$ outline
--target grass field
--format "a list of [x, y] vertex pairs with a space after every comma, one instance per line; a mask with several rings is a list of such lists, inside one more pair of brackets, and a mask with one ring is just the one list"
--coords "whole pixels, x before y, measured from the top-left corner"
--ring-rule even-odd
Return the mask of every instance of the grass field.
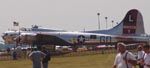
[[[56, 57], [52, 58], [49, 64], [49, 68], [111, 68], [113, 64], [114, 60], [116, 54], [99, 54], [95, 55], [89, 55], [81, 56], [65, 57]], [[0, 68], [32, 68], [32, 62], [30, 60], [26, 59], [21, 59], [19, 60], [15, 60], [17, 61], [11, 60], [1, 60], [0, 63]]]

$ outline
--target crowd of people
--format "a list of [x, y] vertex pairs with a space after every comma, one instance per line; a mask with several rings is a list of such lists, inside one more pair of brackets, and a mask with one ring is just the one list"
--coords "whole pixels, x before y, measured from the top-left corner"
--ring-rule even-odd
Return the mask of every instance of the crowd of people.
[[[150, 45], [147, 44], [143, 45], [139, 45], [137, 48], [137, 57], [135, 57], [135, 55], [131, 52], [126, 49], [126, 47], [127, 45], [121, 42], [120, 41], [117, 45], [117, 50], [120, 52], [116, 55], [114, 63], [113, 68], [136, 68], [138, 64], [138, 68], [150, 68]], [[33, 50], [29, 55], [29, 56], [33, 63], [33, 68], [39, 68], [43, 67], [44, 68], [48, 68], [48, 63], [51, 58], [49, 57], [51, 57], [49, 53], [48, 53], [44, 47], [41, 49], [41, 51], [36, 48], [33, 48]]]
[[[128, 51], [126, 47], [127, 45], [122, 42], [119, 42], [117, 45], [117, 49], [119, 53], [116, 55], [114, 63], [113, 68], [134, 68], [132, 67], [137, 68], [135, 67], [142, 68], [150, 68], [150, 45], [146, 44], [142, 45], [138, 45], [137, 50], [137, 56], [135, 56], [132, 52]], [[28, 49], [26, 52], [26, 56], [27, 56], [29, 57], [33, 64], [33, 68], [48, 68], [48, 64], [51, 59], [51, 55], [47, 50], [45, 47], [40, 48], [40, 49], [37, 47], [33, 47], [32, 49]], [[13, 59], [13, 60], [17, 60], [18, 59], [18, 55], [19, 53], [17, 52], [20, 52], [19, 49], [14, 49], [12, 53]], [[11, 50], [8, 50], [8, 54], [10, 51]]]
[[[13, 60], [17, 60], [21, 58], [21, 55], [23, 59], [24, 58], [28, 58], [32, 61], [33, 65], [33, 68], [48, 68], [48, 63], [51, 59], [51, 55], [45, 47], [39, 48], [35, 46], [31, 47], [33, 48], [28, 48], [27, 50], [23, 50], [19, 48], [15, 47], [17, 48], [14, 48], [13, 52], [12, 50], [12, 58]], [[26, 54], [23, 56], [22, 55], [24, 54], [22, 53]]]
[[134, 53], [132, 53], [127, 50], [126, 49], [126, 44], [122, 43], [118, 43], [117, 46], [117, 50], [120, 52], [116, 55], [114, 63], [113, 68], [134, 68], [132, 67], [136, 68], [137, 66], [135, 65], [138, 65], [138, 68], [150, 68], [150, 45], [147, 44], [143, 45], [139, 45], [137, 49], [138, 50], [137, 57], [137, 58], [132, 54]]

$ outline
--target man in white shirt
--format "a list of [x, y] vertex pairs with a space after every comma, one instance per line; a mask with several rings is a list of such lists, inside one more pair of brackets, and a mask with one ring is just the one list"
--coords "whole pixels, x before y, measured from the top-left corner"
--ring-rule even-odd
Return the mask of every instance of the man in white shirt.
[[143, 50], [142, 45], [139, 45], [137, 49], [138, 50], [137, 59], [137, 63], [139, 66], [139, 68], [144, 68], [140, 63], [143, 58], [145, 54], [145, 52]]
[[143, 60], [143, 63], [142, 63], [144, 67], [145, 68], [150, 68], [150, 45], [145, 45], [144, 44], [143, 49], [145, 53]]
[[120, 53], [117, 54], [114, 62], [113, 68], [132, 68], [133, 65], [137, 65], [135, 64], [137, 63], [135, 58], [133, 54], [132, 53], [127, 51], [126, 49], [126, 45], [123, 43], [118, 43], [117, 46], [117, 48]]

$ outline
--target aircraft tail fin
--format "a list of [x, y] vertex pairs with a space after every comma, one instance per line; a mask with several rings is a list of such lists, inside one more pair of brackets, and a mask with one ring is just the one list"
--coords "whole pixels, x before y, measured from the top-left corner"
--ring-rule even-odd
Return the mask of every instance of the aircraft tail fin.
[[123, 34], [128, 35], [133, 34], [138, 35], [145, 34], [145, 32], [144, 26], [143, 22], [144, 24], [142, 14], [137, 10], [135, 9], [133, 9], [129, 11], [125, 17], [122, 22], [123, 23], [122, 34], [125, 35]]
[[[102, 31], [102, 33], [105, 32], [103, 33], [108, 34], [121, 35], [140, 35], [145, 34], [144, 24], [142, 15], [138, 10], [134, 9], [133, 9], [129, 11], [128, 12], [125, 17], [121, 22], [121, 23], [112, 28], [113, 29], [108, 30], [104, 31], [106, 30]], [[105, 33], [106, 32], [110, 32], [109, 33]]]

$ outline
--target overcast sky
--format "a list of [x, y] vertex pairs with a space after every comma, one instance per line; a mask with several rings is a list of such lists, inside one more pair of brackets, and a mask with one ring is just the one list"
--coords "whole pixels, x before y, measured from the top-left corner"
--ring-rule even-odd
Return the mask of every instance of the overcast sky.
[[94, 30], [98, 29], [98, 18], [97, 13], [100, 13], [100, 17], [101, 29], [106, 29], [105, 26], [106, 26], [105, 22], [105, 18], [107, 15], [108, 19], [108, 28], [109, 28], [113, 27], [110, 25], [112, 25], [111, 21], [114, 20], [114, 22], [120, 22], [124, 17], [127, 12], [131, 9], [138, 9], [142, 14], [144, 18], [144, 22], [146, 33], [150, 34], [149, 25], [150, 27], [150, 0], [0, 0], [0, 23], [1, 21], [0, 29], [0, 33], [1, 33], [5, 31], [9, 28], [13, 28], [13, 21], [15, 21], [19, 22], [20, 27], [29, 27], [32, 25], [37, 25], [48, 28], [62, 29], [72, 31], [82, 31], [83, 29], [88, 30]]

